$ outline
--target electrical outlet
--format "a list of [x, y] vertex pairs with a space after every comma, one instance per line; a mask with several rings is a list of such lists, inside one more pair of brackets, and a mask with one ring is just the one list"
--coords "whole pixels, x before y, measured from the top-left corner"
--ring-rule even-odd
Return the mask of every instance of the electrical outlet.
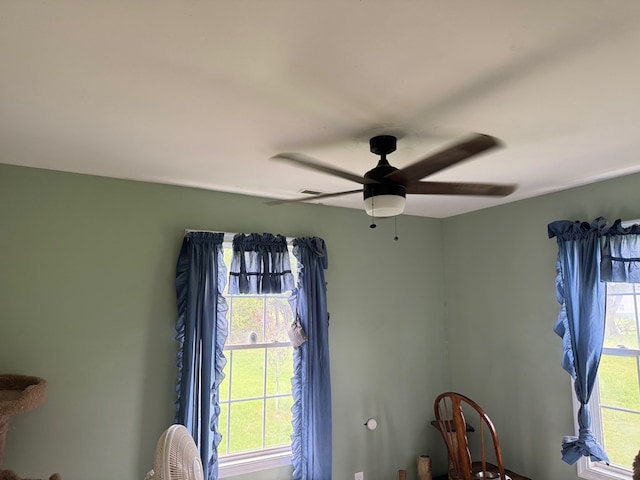
[[362, 472], [356, 472], [354, 476], [354, 480], [364, 480], [364, 473]]

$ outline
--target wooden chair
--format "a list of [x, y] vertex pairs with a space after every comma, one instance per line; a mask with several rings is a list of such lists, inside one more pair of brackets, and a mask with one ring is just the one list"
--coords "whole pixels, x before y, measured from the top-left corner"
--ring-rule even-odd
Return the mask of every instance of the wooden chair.
[[[447, 448], [449, 460], [449, 480], [507, 479], [518, 480], [531, 480], [504, 467], [499, 441], [494, 425], [483, 409], [474, 401], [463, 395], [453, 392], [447, 392], [439, 395], [434, 401], [435, 425], [441, 433], [442, 437]], [[478, 451], [478, 447], [470, 449], [468, 436], [468, 432], [475, 430], [480, 453], [473, 458], [471, 451]], [[467, 417], [472, 421], [477, 417], [477, 423], [473, 429], [467, 423]]]

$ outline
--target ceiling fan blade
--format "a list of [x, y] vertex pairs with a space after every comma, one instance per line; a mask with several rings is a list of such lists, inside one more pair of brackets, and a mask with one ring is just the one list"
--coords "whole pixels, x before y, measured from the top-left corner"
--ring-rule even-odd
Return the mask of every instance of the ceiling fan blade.
[[311, 201], [319, 199], [336, 197], [356, 193], [362, 193], [362, 188], [357, 190], [345, 191], [341, 192], [321, 194], [317, 195], [309, 195], [304, 197], [293, 199], [289, 199], [273, 200], [265, 203], [268, 205], [278, 205], [286, 203], [300, 202]]
[[465, 160], [475, 155], [501, 144], [495, 137], [483, 134], [476, 134], [471, 138], [452, 146], [401, 169], [395, 171], [386, 176], [387, 180], [407, 186], [412, 183]]
[[501, 197], [506, 196], [514, 192], [517, 187], [516, 185], [502, 184], [474, 183], [431, 182], [415, 182], [406, 187], [407, 194], [424, 194], [447, 195], [464, 195], [487, 196], [497, 196]]
[[280, 153], [270, 158], [273, 160], [283, 161], [291, 163], [295, 165], [314, 170], [319, 171], [358, 183], [362, 184], [379, 183], [375, 181], [331, 166], [319, 162], [311, 157], [298, 153]]

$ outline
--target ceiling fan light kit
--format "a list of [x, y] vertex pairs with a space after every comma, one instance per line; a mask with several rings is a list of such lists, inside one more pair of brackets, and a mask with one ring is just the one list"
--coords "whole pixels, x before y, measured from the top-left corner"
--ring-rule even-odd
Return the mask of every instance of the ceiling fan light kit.
[[372, 217], [392, 217], [402, 214], [405, 208], [406, 194], [435, 195], [507, 196], [516, 189], [516, 185], [506, 185], [483, 183], [443, 182], [422, 182], [421, 179], [464, 161], [473, 156], [500, 145], [499, 140], [491, 136], [477, 133], [465, 140], [400, 169], [389, 164], [385, 157], [396, 150], [397, 138], [391, 135], [380, 135], [370, 138], [370, 152], [380, 156], [377, 166], [360, 177], [355, 174], [316, 161], [306, 156], [295, 153], [281, 153], [271, 158], [289, 162], [298, 166], [329, 174], [361, 184], [363, 189], [317, 195], [297, 199], [268, 202], [274, 204], [315, 200], [363, 192], [365, 212]]
[[404, 195], [388, 194], [390, 195], [380, 195], [370, 196], [364, 199], [364, 203], [366, 212], [369, 216], [379, 218], [396, 216], [402, 214], [404, 210], [406, 201]]
[[399, 169], [390, 165], [385, 156], [395, 151], [397, 143], [396, 137], [388, 135], [381, 135], [370, 138], [370, 151], [375, 154], [381, 156], [380, 160], [375, 168], [365, 173], [364, 178], [371, 183], [364, 183], [363, 193], [365, 209], [367, 214], [373, 217], [389, 217], [398, 215], [404, 212], [406, 200], [406, 190], [403, 185], [388, 181], [385, 177]]

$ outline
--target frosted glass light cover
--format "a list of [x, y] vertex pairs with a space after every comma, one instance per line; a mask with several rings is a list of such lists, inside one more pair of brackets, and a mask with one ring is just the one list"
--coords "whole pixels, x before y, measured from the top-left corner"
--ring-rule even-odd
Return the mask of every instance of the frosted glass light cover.
[[398, 195], [379, 195], [369, 197], [364, 200], [366, 213], [371, 216], [379, 217], [389, 217], [401, 214], [404, 210], [406, 201], [405, 197]]

